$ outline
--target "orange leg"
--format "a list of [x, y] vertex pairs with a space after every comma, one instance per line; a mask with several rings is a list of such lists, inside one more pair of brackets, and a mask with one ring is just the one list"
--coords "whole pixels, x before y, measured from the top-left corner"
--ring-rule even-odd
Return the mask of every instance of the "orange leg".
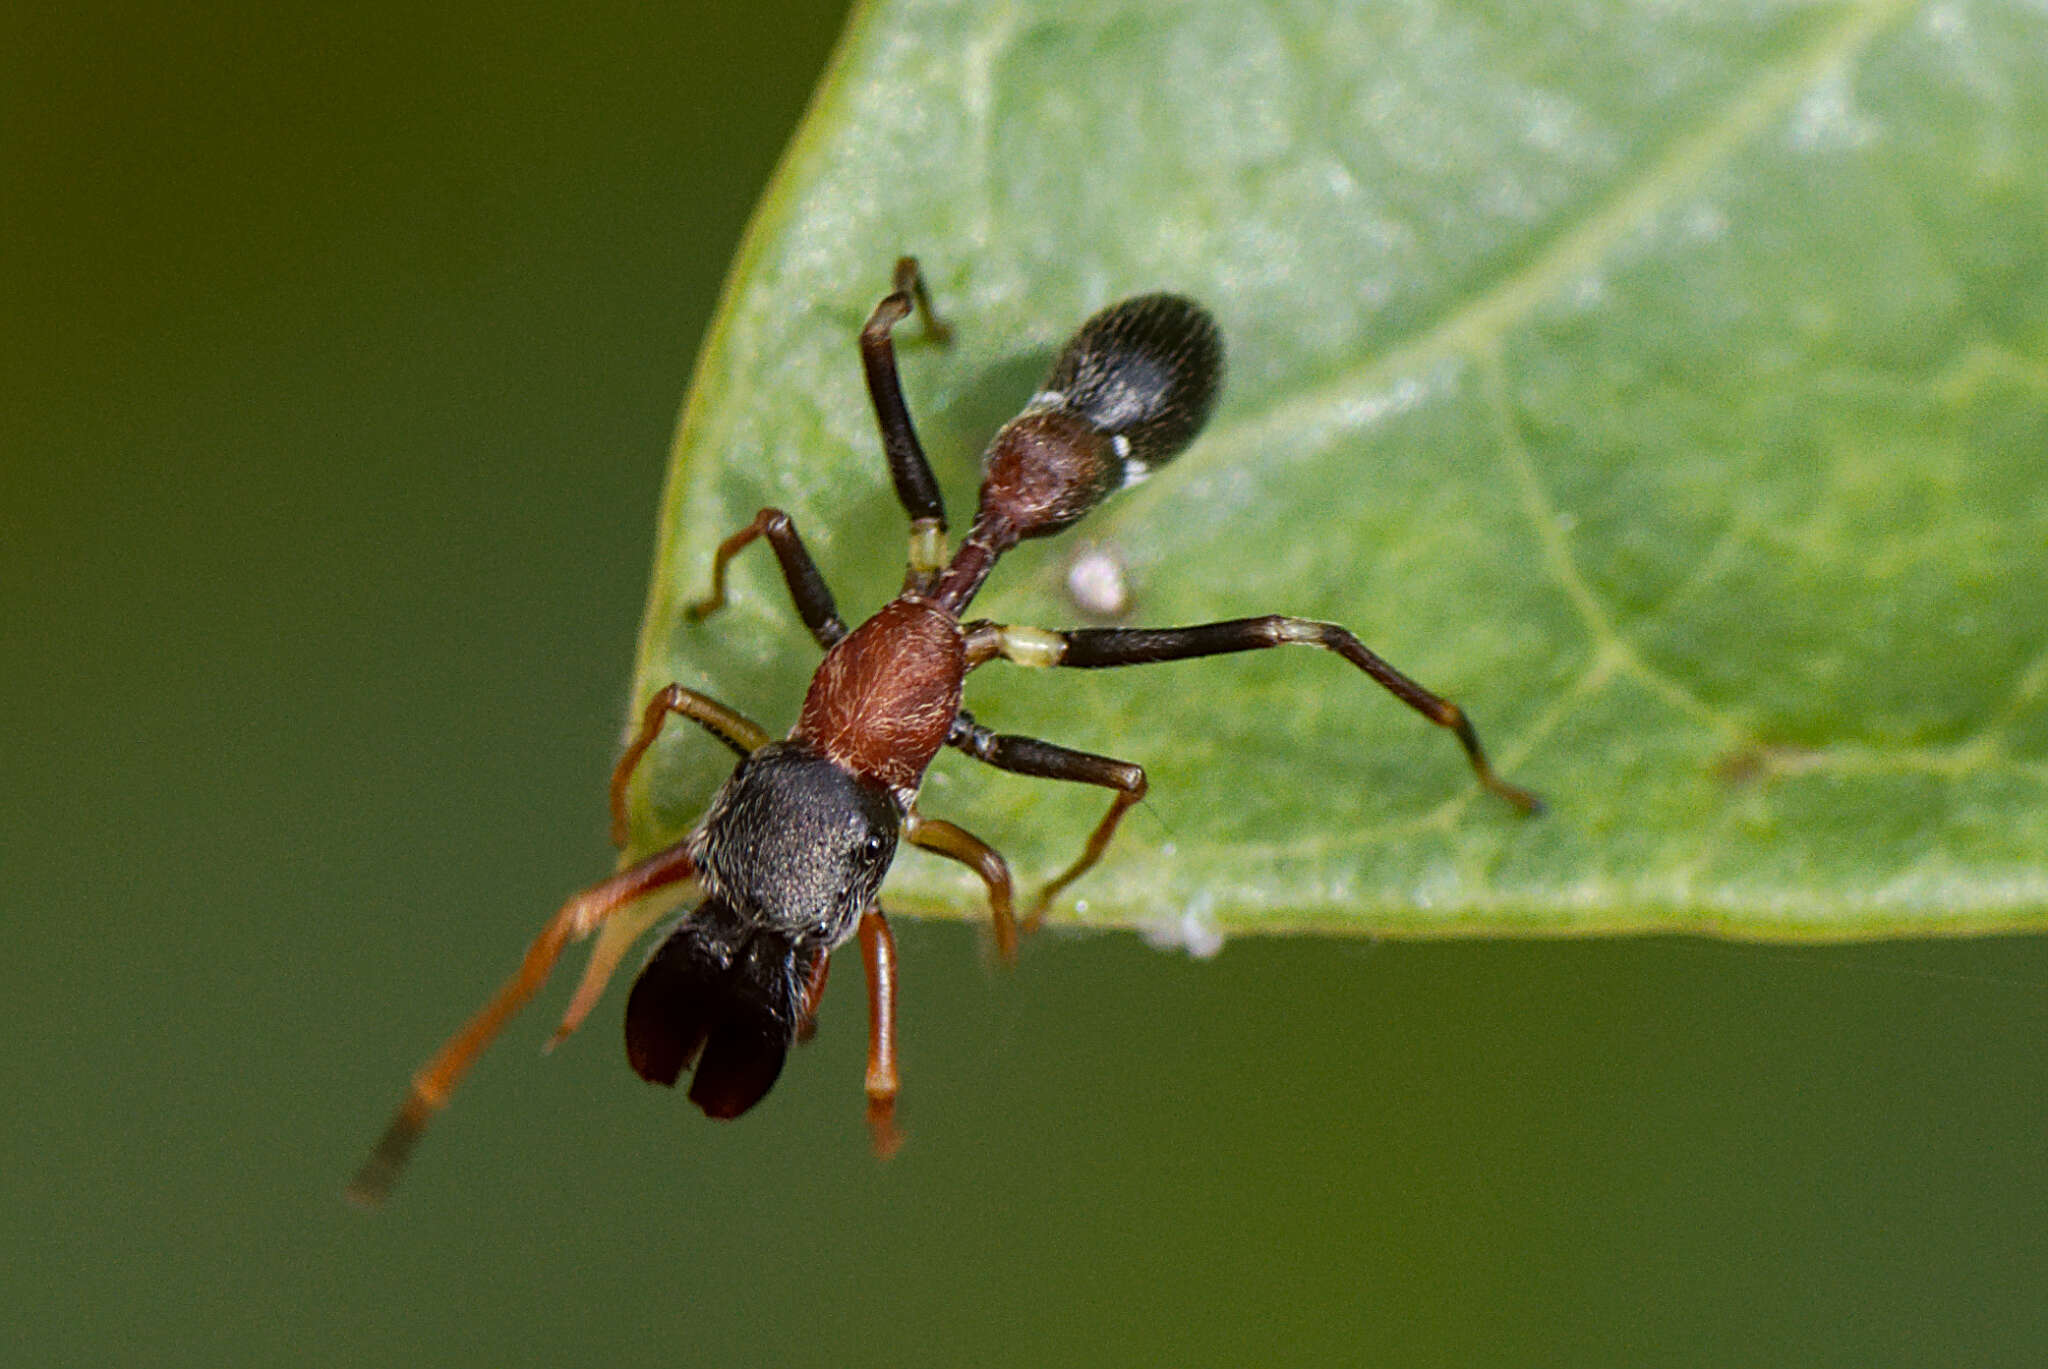
[[576, 988], [554, 1033], [544, 1045], [543, 1052], [551, 1052], [579, 1028], [600, 1000], [612, 974], [634, 944], [684, 900], [698, 892], [699, 886], [693, 881], [680, 881], [663, 892], [668, 896], [644, 898], [612, 915], [601, 928]]
[[686, 716], [723, 741], [742, 759], [771, 740], [763, 728], [717, 701], [673, 683], [656, 694], [647, 705], [636, 733], [616, 763], [610, 785], [611, 839], [615, 848], [624, 849], [630, 834], [626, 802], [629, 782], [643, 756], [656, 740], [669, 713]]
[[915, 845], [967, 865], [981, 877], [987, 889], [997, 950], [1004, 963], [1014, 963], [1017, 951], [1018, 931], [1014, 911], [1013, 882], [1006, 862], [999, 852], [951, 822], [926, 818], [912, 810], [905, 830], [909, 840]]
[[808, 1042], [815, 1036], [817, 1029], [817, 1016], [826, 985], [830, 967], [830, 955], [820, 955], [806, 982], [797, 1025], [797, 1041]]
[[1034, 932], [1041, 926], [1054, 899], [1068, 886], [1094, 866], [1104, 854], [1125, 812], [1145, 797], [1148, 782], [1142, 769], [1134, 765], [1122, 765], [1127, 778], [1112, 778], [1111, 783], [1118, 785], [1119, 790], [1105, 814], [1091, 834], [1082, 853], [1067, 869], [1047, 883], [1035, 898], [1023, 925], [1025, 933]]
[[888, 1158], [901, 1144], [901, 1135], [894, 1123], [894, 1112], [899, 1086], [895, 1052], [895, 947], [892, 934], [878, 906], [863, 913], [858, 932], [867, 980], [870, 1021], [868, 1060], [865, 1079], [868, 1124], [877, 1157]]
[[589, 935], [614, 914], [657, 889], [694, 876], [697, 868], [680, 842], [573, 896], [544, 926], [526, 952], [518, 969], [497, 992], [414, 1076], [410, 1091], [379, 1142], [346, 1191], [351, 1200], [368, 1207], [381, 1201], [393, 1186], [423, 1130], [473, 1064], [513, 1015], [542, 987], [565, 946]]

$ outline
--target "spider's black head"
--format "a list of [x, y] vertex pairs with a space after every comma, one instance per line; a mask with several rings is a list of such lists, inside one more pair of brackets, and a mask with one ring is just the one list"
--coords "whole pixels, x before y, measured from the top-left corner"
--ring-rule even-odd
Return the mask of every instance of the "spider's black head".
[[836, 946], [845, 940], [876, 893], [893, 857], [902, 819], [886, 786], [859, 778], [805, 743], [785, 741], [763, 746], [742, 761], [712, 801], [693, 848], [707, 892], [744, 920], [779, 932], [790, 938]]
[[805, 998], [824, 957], [849, 936], [874, 898], [894, 854], [901, 818], [886, 788], [863, 781], [802, 743], [778, 742], [744, 759], [715, 798], [693, 846], [707, 899], [673, 928], [642, 970], [626, 1006], [628, 1059], [643, 1078], [671, 1086], [695, 1062], [690, 1097], [708, 1116], [735, 1118], [755, 1104], [772, 1085], [810, 1010]]

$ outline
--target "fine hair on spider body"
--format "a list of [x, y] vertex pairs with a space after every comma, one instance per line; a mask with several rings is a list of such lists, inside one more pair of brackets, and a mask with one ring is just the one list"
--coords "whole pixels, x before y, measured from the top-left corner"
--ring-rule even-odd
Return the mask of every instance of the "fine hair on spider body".
[[[781, 740], [730, 707], [674, 683], [654, 695], [614, 770], [610, 792], [614, 844], [626, 845], [628, 785], [671, 714], [692, 720], [736, 753], [739, 763], [688, 835], [571, 898], [540, 931], [512, 978], [414, 1076], [409, 1094], [348, 1190], [354, 1201], [374, 1205], [390, 1191], [426, 1124], [505, 1023], [537, 992], [570, 942], [598, 938], [554, 1041], [580, 1026], [628, 949], [678, 898], [698, 901], [670, 927], [637, 977], [624, 1013], [628, 1060], [643, 1079], [672, 1086], [693, 1070], [688, 1096], [710, 1117], [737, 1118], [770, 1091], [792, 1046], [812, 1034], [832, 950], [857, 939], [866, 973], [870, 1024], [865, 1089], [873, 1145], [883, 1155], [896, 1148], [895, 944], [876, 896], [901, 840], [968, 866], [985, 884], [997, 949], [1007, 961], [1063, 891], [1101, 860], [1125, 812], [1147, 793], [1140, 765], [982, 726], [961, 704], [965, 676], [996, 659], [1033, 668], [1102, 669], [1300, 644], [1332, 651], [1459, 741], [1480, 784], [1527, 814], [1540, 809], [1535, 795], [1498, 777], [1459, 706], [1411, 681], [1339, 625], [1274, 615], [1157, 629], [1102, 627], [1058, 631], [962, 617], [1001, 556], [1023, 541], [1062, 532], [1107, 497], [1170, 463], [1204, 428], [1223, 380], [1223, 345], [1212, 316], [1192, 300], [1168, 293], [1132, 296], [1090, 317], [1061, 351], [1043, 385], [994, 437], [984, 456], [977, 510], [958, 546], [949, 550], [944, 506], [900, 388], [892, 330], [916, 311], [930, 340], [946, 340], [915, 259], [906, 257], [858, 337], [861, 357], [892, 483], [909, 520], [909, 561], [900, 594], [850, 631], [788, 514], [768, 507], [716, 548], [707, 595], [687, 611], [700, 621], [723, 606], [729, 562], [758, 539], [773, 550], [799, 617], [824, 653], [791, 731]], [[1020, 918], [1005, 858], [965, 829], [921, 813], [917, 800], [926, 769], [946, 746], [1012, 774], [1096, 785], [1111, 801], [1072, 863], [1042, 886]]]

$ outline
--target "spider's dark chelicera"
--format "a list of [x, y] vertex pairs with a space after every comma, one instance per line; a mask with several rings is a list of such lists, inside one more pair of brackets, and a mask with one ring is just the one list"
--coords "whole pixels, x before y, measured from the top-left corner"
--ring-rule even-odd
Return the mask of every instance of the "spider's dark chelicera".
[[[504, 1023], [540, 988], [566, 945], [597, 932], [597, 945], [555, 1039], [582, 1023], [626, 950], [680, 895], [698, 897], [645, 963], [625, 1009], [627, 1055], [643, 1078], [670, 1086], [695, 1067], [688, 1095], [710, 1117], [740, 1116], [775, 1083], [791, 1046], [811, 1034], [832, 950], [857, 938], [867, 974], [871, 1029], [865, 1087], [875, 1146], [885, 1154], [896, 1145], [895, 950], [876, 895], [901, 839], [971, 867], [986, 885], [997, 948], [1007, 960], [1060, 893], [1099, 861], [1125, 812], [1147, 792], [1141, 766], [983, 727], [961, 705], [965, 675], [998, 658], [1029, 667], [1112, 668], [1301, 644], [1333, 651], [1460, 741], [1481, 784], [1526, 813], [1539, 809], [1536, 796], [1497, 777], [1462, 710], [1401, 674], [1338, 625], [1273, 615], [1162, 629], [1103, 627], [1056, 631], [961, 617], [1002, 555], [1024, 540], [1053, 534], [1179, 454], [1206, 424], [1223, 376], [1223, 343], [1208, 312], [1176, 294], [1137, 295], [1095, 314], [1064, 347], [1043, 386], [989, 444], [974, 521], [949, 553], [943, 504], [899, 387], [891, 330], [917, 310], [930, 337], [944, 340], [914, 259], [906, 258], [859, 336], [862, 361], [895, 491], [911, 522], [908, 568], [900, 595], [850, 631], [788, 515], [770, 507], [720, 545], [713, 560], [710, 593], [689, 612], [700, 620], [723, 605], [726, 567], [744, 548], [764, 537], [776, 556], [799, 616], [824, 652], [794, 728], [781, 740], [721, 703], [672, 683], [650, 700], [610, 784], [614, 843], [625, 844], [627, 786], [670, 714], [690, 718], [740, 757], [700, 823], [683, 839], [571, 898], [538, 935], [512, 979], [415, 1075], [410, 1093], [349, 1191], [368, 1204], [387, 1194], [425, 1125]], [[1113, 797], [1077, 859], [1042, 888], [1020, 920], [1003, 856], [962, 828], [920, 812], [916, 799], [927, 768], [945, 746], [1015, 774], [1102, 786]]]

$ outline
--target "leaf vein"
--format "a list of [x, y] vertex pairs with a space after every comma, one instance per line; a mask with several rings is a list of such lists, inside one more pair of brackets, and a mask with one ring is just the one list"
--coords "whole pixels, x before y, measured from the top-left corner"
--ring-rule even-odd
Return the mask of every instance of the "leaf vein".
[[1910, 8], [1904, 0], [1882, 0], [1858, 7], [1790, 62], [1769, 70], [1728, 103], [1718, 117], [1674, 143], [1647, 169], [1538, 253], [1526, 268], [1499, 282], [1421, 333], [1394, 343], [1322, 385], [1219, 425], [1199, 448], [1182, 459], [1218, 460], [1247, 447], [1270, 452], [1277, 438], [1314, 426], [1327, 412], [1353, 406], [1359, 393], [1391, 388], [1398, 377], [1422, 373], [1451, 356], [1480, 354], [1545, 301], [1562, 293], [1566, 283], [1586, 273], [1684, 193], [1703, 182], [1796, 103], [1814, 82], [1841, 68]]

